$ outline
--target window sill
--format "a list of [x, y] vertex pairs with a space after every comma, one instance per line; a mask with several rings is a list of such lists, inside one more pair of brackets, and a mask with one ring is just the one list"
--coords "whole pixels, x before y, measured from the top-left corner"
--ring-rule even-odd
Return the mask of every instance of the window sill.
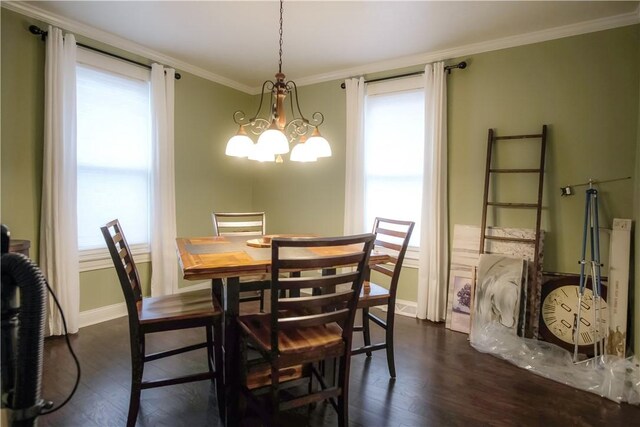
[[[83, 272], [104, 269], [113, 267], [113, 262], [110, 254], [107, 248], [84, 250], [79, 252], [79, 271]], [[150, 262], [151, 261], [149, 245], [143, 244], [133, 245], [130, 247], [135, 262], [138, 263]]]
[[417, 247], [409, 247], [405, 254], [405, 258], [403, 262], [403, 267], [417, 269], [419, 268], [419, 253], [420, 249]]

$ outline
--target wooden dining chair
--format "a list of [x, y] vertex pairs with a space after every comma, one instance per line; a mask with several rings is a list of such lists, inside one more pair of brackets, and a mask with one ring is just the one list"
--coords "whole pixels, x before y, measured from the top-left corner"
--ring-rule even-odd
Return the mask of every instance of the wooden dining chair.
[[[135, 425], [140, 403], [141, 390], [210, 379], [215, 385], [220, 414], [222, 419], [224, 414], [224, 398], [222, 348], [222, 310], [216, 298], [213, 298], [210, 290], [203, 290], [143, 299], [138, 272], [128, 244], [118, 220], [114, 220], [100, 228], [113, 261], [124, 295], [128, 313], [130, 337], [132, 369], [132, 381], [127, 426], [131, 427]], [[202, 348], [207, 348], [208, 371], [179, 377], [149, 381], [143, 381], [144, 363]], [[206, 334], [206, 342], [151, 354], [145, 354], [145, 336], [149, 333], [204, 327]]]
[[[338, 426], [348, 426], [348, 407], [349, 373], [353, 324], [360, 290], [366, 274], [368, 261], [375, 237], [372, 233], [363, 235], [329, 238], [276, 238], [272, 239], [271, 313], [253, 314], [238, 317], [241, 330], [242, 353], [246, 355], [246, 345], [251, 343], [260, 354], [259, 359], [245, 366], [242, 389], [248, 404], [256, 409], [268, 425], [278, 425], [279, 412], [301, 406], [328, 399], [338, 413]], [[338, 383], [330, 387], [312, 363], [334, 358], [339, 358]], [[292, 398], [284, 399], [282, 390], [301, 380], [309, 382], [305, 393]], [[289, 271], [304, 271], [299, 277], [285, 277]], [[310, 294], [300, 294], [301, 289], [323, 290]], [[319, 390], [314, 390], [312, 377], [318, 378]], [[336, 291], [336, 285], [346, 284], [347, 290]], [[281, 297], [281, 290], [289, 291], [288, 297]], [[348, 271], [340, 271], [341, 267], [349, 267]], [[300, 388], [294, 390], [300, 394]]]
[[[386, 280], [388, 286], [384, 287], [370, 280], [366, 280], [363, 286], [357, 306], [362, 310], [362, 325], [354, 327], [354, 331], [363, 331], [364, 346], [353, 350], [352, 355], [366, 353], [367, 357], [371, 356], [373, 351], [386, 349], [389, 373], [392, 378], [396, 378], [396, 373], [394, 357], [394, 318], [397, 289], [403, 262], [415, 223], [410, 221], [404, 221], [381, 218], [375, 218], [373, 231], [376, 236], [375, 247], [385, 252], [391, 257], [389, 262], [371, 267], [374, 272], [381, 273], [379, 277]], [[369, 320], [385, 330], [385, 342], [371, 344]], [[386, 321], [370, 312], [369, 308], [386, 304], [387, 310]]]
[[[249, 238], [253, 236], [262, 236], [266, 234], [266, 217], [265, 212], [227, 213], [213, 212], [212, 217], [214, 236], [245, 236]], [[260, 301], [260, 312], [264, 312], [264, 290], [269, 288], [269, 275], [257, 275], [253, 276], [242, 277], [240, 281], [242, 284], [243, 292], [240, 298], [240, 302]]]

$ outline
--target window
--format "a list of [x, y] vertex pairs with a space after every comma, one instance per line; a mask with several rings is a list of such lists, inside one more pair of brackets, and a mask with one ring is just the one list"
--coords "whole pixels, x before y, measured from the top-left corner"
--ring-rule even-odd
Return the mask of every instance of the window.
[[82, 260], [104, 258], [110, 263], [105, 243], [99, 228], [111, 219], [118, 218], [127, 232], [128, 241], [134, 253], [149, 252], [149, 242], [151, 143], [150, 76], [149, 70], [79, 48], [77, 70], [77, 162], [78, 244]]
[[[365, 199], [364, 216], [365, 224], [370, 225], [377, 216], [382, 217], [415, 221], [415, 225], [410, 242], [410, 247], [419, 247], [423, 170], [424, 126], [424, 93], [422, 77], [371, 84], [368, 85], [365, 105], [365, 135], [364, 139]], [[412, 258], [410, 253], [406, 258]]]

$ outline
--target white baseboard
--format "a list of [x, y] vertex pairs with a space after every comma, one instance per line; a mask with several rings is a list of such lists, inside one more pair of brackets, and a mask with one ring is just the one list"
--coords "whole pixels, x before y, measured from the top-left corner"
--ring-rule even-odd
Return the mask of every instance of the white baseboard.
[[79, 327], [81, 328], [114, 319], [128, 315], [125, 302], [106, 306], [90, 310], [83, 311], [79, 313]]
[[[122, 317], [127, 315], [126, 304], [124, 302], [79, 312], [79, 327], [81, 328], [89, 326]], [[211, 285], [209, 281], [203, 281], [201, 282], [196, 282], [194, 285], [182, 288], [177, 290], [176, 293], [181, 293], [204, 289], [208, 289]]]
[[194, 284], [179, 289], [174, 292], [177, 293], [181, 293], [188, 292], [205, 289], [210, 289], [211, 287], [211, 281], [209, 280], [205, 280], [207, 281], [194, 282]]
[[[396, 299], [395, 308], [395, 314], [402, 315], [408, 317], [415, 318], [417, 315], [417, 304], [416, 302], [398, 299]], [[380, 307], [383, 311], [387, 311], [387, 305]]]

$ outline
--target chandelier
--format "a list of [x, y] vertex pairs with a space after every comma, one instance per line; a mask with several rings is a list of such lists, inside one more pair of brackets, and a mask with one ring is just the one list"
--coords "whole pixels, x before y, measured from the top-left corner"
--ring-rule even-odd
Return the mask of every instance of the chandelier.
[[[297, 87], [294, 81], [286, 81], [282, 69], [283, 23], [283, 0], [280, 1], [279, 56], [278, 71], [275, 75], [275, 81], [267, 80], [262, 85], [260, 102], [255, 115], [248, 119], [243, 111], [236, 111], [233, 116], [234, 122], [239, 125], [236, 135], [229, 139], [226, 148], [225, 154], [229, 156], [243, 157], [262, 162], [270, 162], [283, 163], [282, 155], [289, 152], [291, 144], [290, 161], [307, 162], [316, 161], [319, 157], [331, 157], [331, 149], [327, 140], [320, 135], [319, 127], [324, 121], [323, 113], [315, 112], [309, 120], [302, 114], [299, 104]], [[266, 91], [269, 99], [269, 114], [266, 118], [258, 116], [262, 110]], [[292, 116], [288, 122], [285, 112], [285, 98], [291, 94], [289, 102]], [[256, 144], [250, 138], [247, 131], [254, 135], [259, 136]]]

